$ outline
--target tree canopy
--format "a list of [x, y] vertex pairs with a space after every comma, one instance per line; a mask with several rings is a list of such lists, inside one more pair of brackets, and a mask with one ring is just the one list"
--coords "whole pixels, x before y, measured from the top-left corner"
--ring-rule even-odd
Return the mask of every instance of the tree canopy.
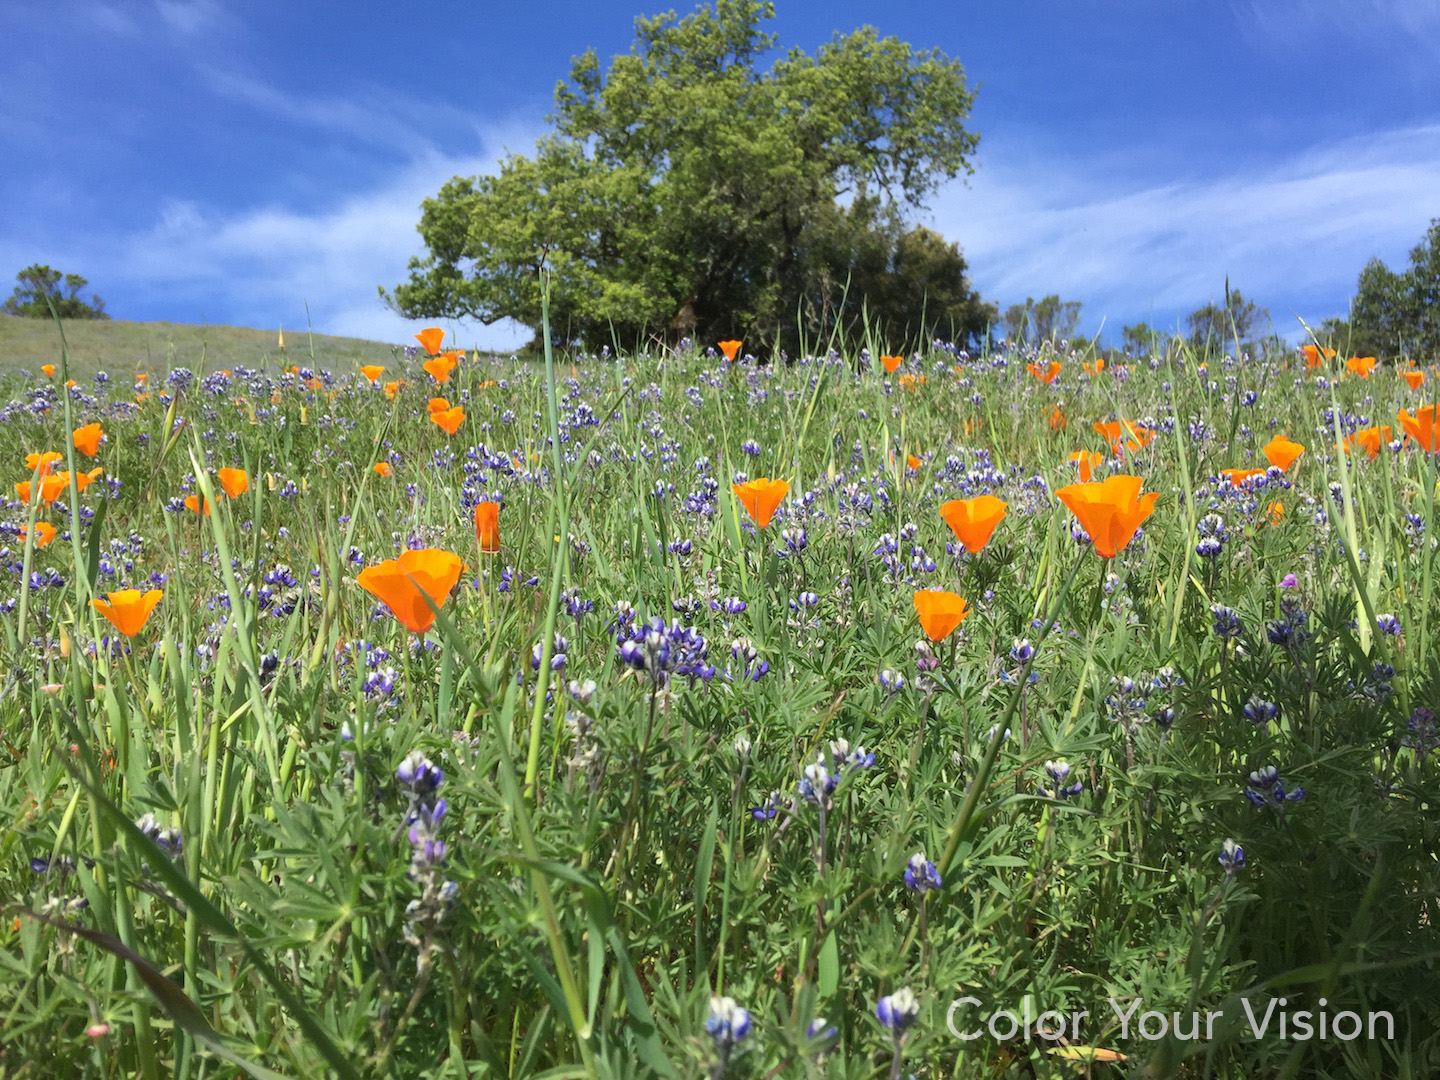
[[506, 316], [539, 327], [541, 270], [550, 273], [552, 325], [561, 339], [630, 343], [648, 337], [741, 338], [756, 347], [857, 328], [863, 318], [872, 331], [911, 338], [937, 333], [958, 339], [983, 333], [995, 314], [972, 292], [959, 246], [905, 220], [946, 180], [968, 171], [979, 138], [963, 126], [973, 102], [961, 64], [936, 50], [919, 50], [866, 26], [808, 53], [793, 48], [761, 69], [777, 38], [761, 28], [775, 7], [759, 0], [719, 0], [680, 19], [671, 13], [636, 20], [636, 43], [603, 71], [593, 49], [574, 60], [569, 79], [557, 85], [553, 132], [539, 141], [532, 156], [509, 155], [494, 176], [455, 177], [423, 204], [419, 228], [428, 253], [411, 261], [409, 280], [382, 294], [394, 309], [409, 317], [469, 316], [488, 324]]
[[1410, 264], [1404, 272], [1393, 271], [1379, 258], [1372, 259], [1360, 273], [1348, 323], [1337, 320], [1328, 327], [1337, 339], [1348, 339], [1346, 347], [1353, 353], [1392, 357], [1440, 359], [1440, 218], [1432, 220], [1426, 235], [1409, 253]]
[[59, 318], [80, 319], [108, 319], [103, 302], [98, 295], [93, 294], [88, 302], [80, 298], [79, 291], [88, 285], [87, 279], [77, 274], [65, 274], [44, 264], [34, 264], [20, 271], [16, 277], [18, 284], [3, 306], [3, 312], [7, 315], [42, 318], [52, 318], [52, 303]]
[[1230, 288], [1227, 280], [1224, 304], [1208, 303], [1188, 314], [1185, 318], [1189, 341], [1194, 348], [1202, 352], [1227, 349], [1233, 343], [1251, 341], [1261, 327], [1270, 321], [1269, 311], [1244, 297], [1241, 292]]

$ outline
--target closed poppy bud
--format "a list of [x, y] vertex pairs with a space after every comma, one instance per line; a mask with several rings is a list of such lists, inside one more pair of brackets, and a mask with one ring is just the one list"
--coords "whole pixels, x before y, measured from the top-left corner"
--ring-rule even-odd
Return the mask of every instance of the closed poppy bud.
[[76, 429], [73, 433], [72, 438], [74, 447], [86, 456], [93, 457], [97, 454], [103, 434], [103, 429], [99, 423], [92, 423]]
[[142, 594], [139, 590], [129, 589], [108, 593], [105, 600], [93, 599], [91, 603], [124, 637], [133, 637], [140, 632], [154, 608], [163, 597], [163, 590], [154, 589]]
[[247, 472], [243, 469], [233, 468], [220, 468], [218, 472], [218, 477], [225, 494], [231, 498], [237, 498], [249, 490], [249, 480]]
[[500, 551], [500, 533], [498, 521], [500, 506], [497, 502], [481, 501], [475, 505], [474, 518], [477, 537], [481, 552], [494, 553]]

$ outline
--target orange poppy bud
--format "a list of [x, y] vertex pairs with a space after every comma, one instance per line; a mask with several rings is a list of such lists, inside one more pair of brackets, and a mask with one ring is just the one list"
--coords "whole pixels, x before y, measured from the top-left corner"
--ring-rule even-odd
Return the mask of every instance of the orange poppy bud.
[[40, 368], [46, 377], [53, 377], [56, 367], [54, 364], [45, 364]]
[[482, 501], [476, 504], [474, 512], [475, 527], [480, 550], [485, 553], [494, 553], [500, 551], [500, 533], [498, 521], [500, 506], [498, 502]]

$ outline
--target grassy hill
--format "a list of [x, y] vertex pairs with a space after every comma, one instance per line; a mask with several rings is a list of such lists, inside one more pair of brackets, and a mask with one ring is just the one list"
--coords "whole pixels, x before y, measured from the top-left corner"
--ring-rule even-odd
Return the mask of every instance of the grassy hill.
[[[268, 359], [272, 363], [312, 364], [319, 366], [333, 369], [391, 361], [394, 347], [387, 343], [294, 331], [285, 333], [285, 350], [279, 350], [277, 331], [241, 327], [110, 320], [66, 320], [62, 324], [72, 369], [77, 377], [105, 369], [111, 373], [166, 370], [178, 366], [211, 370], [242, 365], [253, 367]], [[0, 315], [0, 373], [25, 369], [35, 371], [44, 363], [58, 363], [61, 355], [61, 340], [53, 321]]]

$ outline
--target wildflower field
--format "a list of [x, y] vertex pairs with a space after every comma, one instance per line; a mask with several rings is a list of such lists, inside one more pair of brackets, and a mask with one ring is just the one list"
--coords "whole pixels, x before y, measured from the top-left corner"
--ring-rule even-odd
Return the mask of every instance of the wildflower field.
[[1436, 594], [1437, 374], [1309, 348], [1272, 355], [961, 352], [938, 342], [900, 357], [871, 342], [760, 363], [736, 341], [624, 356], [551, 354], [531, 362], [450, 351], [437, 330], [386, 362], [316, 367], [301, 359], [220, 370], [110, 370], [76, 382], [58, 343], [53, 366], [3, 377], [3, 686], [0, 690], [0, 1073], [7, 1077], [741, 1077], [1424, 1076], [1440, 1073], [1440, 672]]

